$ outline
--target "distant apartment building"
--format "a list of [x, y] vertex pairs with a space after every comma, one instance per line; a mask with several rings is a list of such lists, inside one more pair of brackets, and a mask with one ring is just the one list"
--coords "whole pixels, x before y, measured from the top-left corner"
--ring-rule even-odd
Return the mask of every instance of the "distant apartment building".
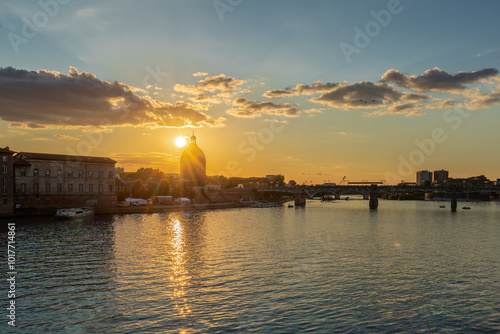
[[445, 181], [449, 178], [449, 172], [445, 170], [436, 170], [438, 171], [434, 171], [434, 182], [439, 183], [441, 183]]
[[417, 171], [416, 176], [416, 184], [418, 185], [422, 185], [425, 181], [429, 181], [429, 183], [432, 183], [432, 174], [431, 172], [427, 170], [422, 170], [424, 171]]
[[1, 171], [0, 190], [0, 213], [12, 213], [14, 209], [14, 177], [13, 156], [15, 152], [10, 150], [8, 146], [4, 148], [0, 148]]
[[1, 189], [0, 213], [11, 213], [15, 208], [19, 209], [32, 208], [54, 208], [80, 206], [110, 206], [116, 204], [115, 181], [115, 161], [109, 158], [23, 152], [15, 154], [7, 147], [0, 150], [0, 154], [3, 164], [2, 183], [7, 185]]

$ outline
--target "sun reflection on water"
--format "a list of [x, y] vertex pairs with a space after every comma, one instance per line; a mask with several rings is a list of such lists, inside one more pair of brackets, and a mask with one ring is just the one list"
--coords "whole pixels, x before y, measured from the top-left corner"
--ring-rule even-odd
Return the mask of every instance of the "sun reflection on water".
[[187, 302], [185, 287], [187, 284], [188, 278], [187, 271], [185, 266], [186, 260], [185, 242], [184, 241], [185, 237], [184, 226], [177, 216], [170, 219], [169, 223], [173, 235], [170, 241], [172, 249], [171, 253], [172, 263], [172, 276], [170, 276], [170, 280], [174, 283], [174, 292], [172, 297], [176, 309], [183, 316], [192, 312]]

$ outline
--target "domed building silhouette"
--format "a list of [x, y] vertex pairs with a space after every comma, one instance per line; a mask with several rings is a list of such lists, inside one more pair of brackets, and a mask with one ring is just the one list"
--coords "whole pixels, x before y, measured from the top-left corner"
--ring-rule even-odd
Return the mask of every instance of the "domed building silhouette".
[[186, 181], [190, 181], [192, 186], [200, 186], [204, 185], [206, 177], [206, 158], [204, 153], [198, 146], [196, 142], [196, 137], [193, 130], [193, 134], [191, 137], [191, 143], [183, 152], [180, 159], [180, 179]]

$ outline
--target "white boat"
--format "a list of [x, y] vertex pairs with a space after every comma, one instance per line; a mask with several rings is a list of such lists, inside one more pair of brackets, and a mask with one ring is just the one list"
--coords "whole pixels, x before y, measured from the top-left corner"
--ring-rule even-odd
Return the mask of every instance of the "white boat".
[[90, 207], [80, 207], [82, 208], [77, 208], [57, 209], [55, 217], [59, 219], [72, 219], [85, 217], [92, 216], [94, 213], [94, 209]]

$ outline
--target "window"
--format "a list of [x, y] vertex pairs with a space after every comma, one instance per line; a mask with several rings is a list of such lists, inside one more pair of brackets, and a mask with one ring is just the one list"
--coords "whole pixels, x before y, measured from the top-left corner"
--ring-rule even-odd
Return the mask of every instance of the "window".
[[79, 184], [79, 192], [82, 193], [83, 193], [84, 189], [83, 184]]
[[3, 156], [3, 162], [6, 162], [7, 160], [7, 156]]
[[21, 176], [26, 176], [26, 168], [22, 168], [21, 171]]
[[104, 191], [104, 189], [103, 184], [100, 184], [99, 187], [99, 193], [103, 193]]
[[73, 184], [68, 184], [68, 192], [73, 192]]
[[81, 170], [79, 170], [79, 176], [77, 177], [82, 178], [83, 176], [83, 171]]
[[38, 193], [39, 191], [39, 185], [40, 184], [37, 183], [33, 184], [33, 189], [35, 193]]
[[50, 176], [50, 169], [46, 169], [46, 174], [45, 172], [47, 178], [48, 177]]
[[3, 192], [6, 193], [7, 191], [7, 179], [3, 178]]
[[62, 171], [60, 168], [57, 172], [57, 176], [62, 176]]
[[92, 193], [93, 193], [93, 184], [89, 184], [89, 192]]
[[26, 184], [22, 183], [21, 186], [21, 192], [24, 193], [26, 192]]
[[46, 184], [46, 193], [50, 193], [51, 189], [50, 184]]
[[108, 178], [113, 178], [113, 172], [112, 171], [108, 171]]
[[3, 173], [7, 173], [7, 165], [3, 165]]
[[32, 175], [37, 176], [38, 176], [39, 172], [38, 169], [34, 169], [34, 174]]
[[72, 170], [68, 170], [68, 177], [73, 177], [73, 171]]
[[89, 176], [90, 178], [93, 177], [93, 171], [91, 171], [93, 170], [89, 171]]
[[8, 202], [7, 198], [4, 198], [3, 201], [3, 205], [7, 205], [8, 203]]
[[111, 185], [109, 185], [109, 192], [112, 193], [113, 191], [113, 186]]
[[57, 184], [57, 192], [62, 192], [62, 184]]
[[100, 179], [103, 178], [103, 171], [99, 171], [99, 177]]

